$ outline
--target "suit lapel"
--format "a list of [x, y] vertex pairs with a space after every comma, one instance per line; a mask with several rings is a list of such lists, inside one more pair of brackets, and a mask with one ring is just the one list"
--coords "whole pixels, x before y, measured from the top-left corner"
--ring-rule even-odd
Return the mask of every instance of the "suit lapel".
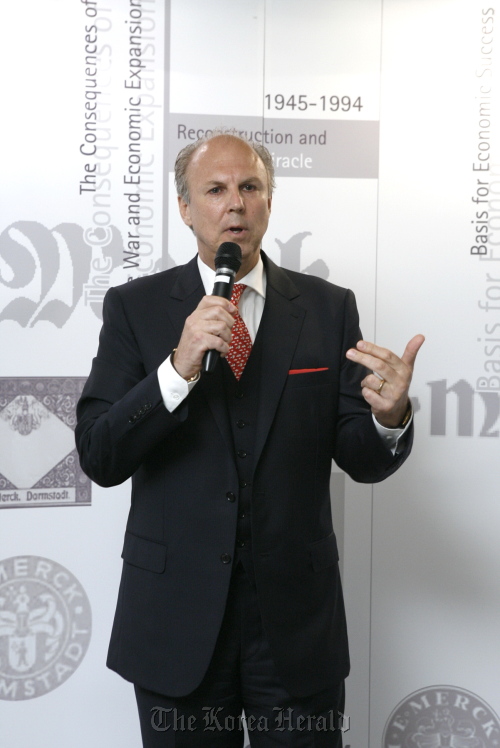
[[198, 268], [197, 263], [197, 255], [192, 260], [182, 267], [176, 280], [172, 287], [170, 294], [171, 303], [168, 306], [168, 314], [171, 322], [180, 340], [186, 318], [194, 311], [201, 300], [205, 292]]
[[[277, 266], [262, 252], [267, 277], [266, 300], [258, 335], [261, 339], [261, 377], [255, 449], [255, 466], [259, 460], [275, 415], [282, 391], [285, 385], [306, 312], [296, 301], [300, 293], [287, 274]], [[205, 292], [198, 270], [196, 256], [181, 270], [170, 294], [171, 299], [168, 315], [180, 339], [186, 317], [194, 311]], [[202, 388], [212, 413], [230, 453], [234, 452], [233, 439], [225, 399], [222, 367], [218, 365], [212, 375], [203, 375], [197, 387]]]
[[259, 331], [262, 347], [260, 391], [255, 449], [255, 465], [257, 465], [273, 421], [282, 391], [285, 385], [306, 312], [296, 301], [300, 293], [287, 274], [262, 253], [266, 269], [267, 282], [265, 307]]

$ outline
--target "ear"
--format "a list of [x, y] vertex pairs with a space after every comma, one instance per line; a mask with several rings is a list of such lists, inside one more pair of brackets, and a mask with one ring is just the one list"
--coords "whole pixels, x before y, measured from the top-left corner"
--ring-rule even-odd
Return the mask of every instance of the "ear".
[[268, 198], [268, 209], [269, 213], [271, 212], [272, 200], [272, 196], [271, 194]]
[[183, 221], [188, 227], [192, 228], [192, 222], [190, 212], [190, 205], [180, 196], [178, 196], [178, 202], [179, 210], [181, 217]]

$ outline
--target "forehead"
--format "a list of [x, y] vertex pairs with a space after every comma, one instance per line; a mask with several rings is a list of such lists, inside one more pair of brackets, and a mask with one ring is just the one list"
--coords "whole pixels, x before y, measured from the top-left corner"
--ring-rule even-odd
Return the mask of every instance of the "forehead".
[[186, 175], [189, 182], [225, 181], [232, 178], [243, 179], [259, 179], [265, 182], [267, 178], [265, 166], [256, 152], [248, 145], [239, 139], [228, 136], [220, 136], [205, 143], [195, 151], [187, 167]]

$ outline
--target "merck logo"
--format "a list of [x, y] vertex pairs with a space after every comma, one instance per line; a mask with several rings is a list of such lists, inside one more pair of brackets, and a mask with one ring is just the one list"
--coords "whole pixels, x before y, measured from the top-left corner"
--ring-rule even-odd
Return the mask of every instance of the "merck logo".
[[[499, 437], [500, 395], [500, 377], [491, 377], [478, 379], [476, 389], [463, 378], [450, 385], [446, 379], [427, 382], [431, 392], [430, 411], [431, 409], [430, 430], [431, 436], [447, 436], [449, 426], [448, 409], [454, 405], [456, 412], [456, 434], [460, 437]], [[413, 399], [415, 411], [420, 410], [420, 404], [418, 398]]]
[[86, 230], [74, 223], [62, 223], [50, 229], [35, 221], [17, 221], [5, 229], [0, 235], [0, 284], [5, 305], [0, 310], [0, 321], [13, 320], [23, 327], [33, 327], [41, 321], [49, 322], [60, 329], [66, 324], [82, 298], [98, 318], [102, 318], [102, 304], [104, 296], [111, 283], [111, 272], [120, 265], [123, 246], [122, 234], [114, 226]]

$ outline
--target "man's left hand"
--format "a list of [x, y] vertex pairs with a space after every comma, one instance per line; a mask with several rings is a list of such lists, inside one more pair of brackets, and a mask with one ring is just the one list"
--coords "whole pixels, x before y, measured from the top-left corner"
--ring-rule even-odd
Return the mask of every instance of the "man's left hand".
[[359, 341], [354, 349], [349, 349], [346, 354], [348, 358], [357, 362], [374, 372], [365, 377], [361, 383], [363, 397], [371, 407], [373, 415], [381, 425], [387, 428], [396, 428], [401, 425], [408, 407], [408, 393], [417, 354], [425, 339], [423, 335], [417, 335], [409, 341], [401, 358], [389, 350], [366, 341]]

